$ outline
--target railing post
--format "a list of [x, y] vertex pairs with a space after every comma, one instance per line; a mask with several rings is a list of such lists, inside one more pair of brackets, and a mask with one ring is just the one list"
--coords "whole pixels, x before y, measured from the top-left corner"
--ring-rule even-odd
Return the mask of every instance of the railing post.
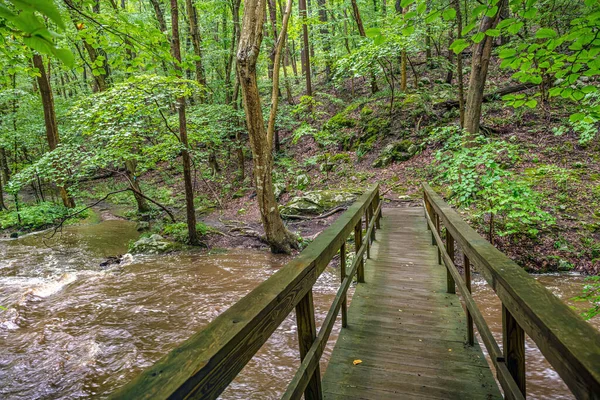
[[[439, 216], [436, 212], [435, 217], [435, 224], [438, 235], [441, 239], [441, 235], [440, 220]], [[438, 264], [442, 264], [441, 251], [439, 247], [444, 244], [440, 243], [437, 243], [438, 249]]]
[[526, 393], [525, 362], [525, 338], [524, 331], [503, 304], [502, 309], [503, 335], [503, 352], [507, 369], [515, 381], [524, 397]]
[[[362, 217], [355, 227], [355, 253], [357, 257], [359, 250], [362, 245]], [[357, 273], [357, 281], [360, 283], [364, 283], [364, 262], [362, 256], [358, 262]]]
[[[378, 229], [382, 228], [381, 227], [380, 223], [381, 215], [381, 209], [377, 215], [375, 215], [376, 227]], [[376, 196], [375, 209], [375, 213], [378, 210], [381, 200], [379, 196], [379, 190], [377, 190]]]
[[[344, 241], [341, 246], [340, 251], [340, 269], [341, 281], [343, 282], [346, 277], [346, 242]], [[345, 293], [341, 306], [341, 311], [342, 327], [347, 328], [347, 296]]]
[[375, 222], [373, 222], [373, 228], [371, 232], [371, 242], [375, 241], [376, 239], [376, 231], [377, 227], [376, 226], [376, 221], [377, 219], [375, 214], [377, 210], [376, 198], [374, 198], [370, 205], [371, 220], [372, 222], [375, 218]]
[[[454, 261], [454, 240], [448, 229], [446, 227], [446, 250], [453, 263]], [[451, 274], [449, 269], [447, 266], [447, 293], [452, 293], [452, 294], [456, 293], [455, 283], [454, 279]]]
[[[463, 261], [465, 277], [465, 283], [467, 288], [470, 294], [472, 292], [471, 287], [471, 272], [470, 261], [465, 253], [463, 256]], [[467, 324], [468, 344], [472, 346], [474, 345], [474, 324], [472, 316], [469, 310], [467, 308], [466, 312], [467, 316]]]
[[[303, 360], [316, 338], [316, 328], [312, 290], [310, 290], [300, 301], [296, 306], [296, 315], [300, 354], [301, 360]], [[319, 365], [317, 366], [305, 390], [304, 395], [306, 400], [322, 400], [321, 378]]]
[[[368, 204], [365, 211], [365, 230], [366, 228], [365, 234], [367, 230], [368, 231], [369, 226], [371, 217], [370, 212], [370, 207]], [[370, 235], [366, 237], [365, 236], [367, 249], [366, 248], [367, 258], [370, 258], [370, 243], [371, 245]]]

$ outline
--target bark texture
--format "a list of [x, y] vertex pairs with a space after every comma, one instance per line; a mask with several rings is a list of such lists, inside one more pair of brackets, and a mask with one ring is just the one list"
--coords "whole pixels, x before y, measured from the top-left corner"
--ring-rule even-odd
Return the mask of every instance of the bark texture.
[[[182, 154], [184, 174], [184, 182], [186, 202], [186, 213], [188, 232], [188, 240], [191, 245], [199, 245], [199, 240], [196, 227], [196, 221], [192, 180], [191, 173], [191, 162], [188, 147], [186, 112], [186, 105], [185, 98], [181, 97], [177, 99], [177, 104], [179, 123], [179, 138], [184, 147]], [[179, 33], [179, 17], [177, 0], [171, 0], [171, 14], [172, 36], [171, 46], [172, 54], [175, 60], [174, 67], [180, 77], [182, 72], [180, 64], [181, 62], [181, 55]]]
[[[265, 128], [262, 115], [261, 104], [257, 81], [256, 66], [263, 35], [263, 26], [266, 15], [266, 0], [246, 0], [245, 5], [237, 57], [237, 69], [241, 90], [250, 142], [253, 155], [253, 173], [261, 217], [266, 237], [273, 252], [281, 252], [290, 253], [292, 248], [297, 248], [297, 239], [285, 227], [281, 218], [275, 197], [272, 179], [273, 158], [272, 157], [273, 131]], [[273, 100], [271, 116], [276, 112], [279, 69], [279, 60], [290, 11], [288, 7], [284, 16], [285, 23], [277, 45], [278, 50], [275, 58], [274, 75]], [[292, 6], [290, 0], [287, 5]]]
[[[480, 43], [474, 45], [468, 91], [466, 101], [465, 122], [464, 127], [469, 134], [474, 135], [479, 132], [484, 90], [490, 60], [492, 51], [494, 37], [486, 36]], [[479, 32], [485, 32], [489, 29], [494, 29], [498, 23], [500, 18], [500, 14], [498, 11], [494, 17], [484, 16], [480, 25]], [[498, 5], [498, 9], [503, 9], [506, 0], [501, 0]]]
[[[39, 76], [37, 77], [37, 81], [42, 101], [47, 140], [50, 151], [54, 151], [58, 145], [59, 141], [58, 127], [55, 113], [54, 102], [52, 91], [44, 66], [42, 55], [36, 54], [33, 57], [33, 66], [39, 70]], [[67, 192], [65, 182], [57, 182], [57, 183], [64, 206], [70, 208], [75, 208], [75, 201]]]

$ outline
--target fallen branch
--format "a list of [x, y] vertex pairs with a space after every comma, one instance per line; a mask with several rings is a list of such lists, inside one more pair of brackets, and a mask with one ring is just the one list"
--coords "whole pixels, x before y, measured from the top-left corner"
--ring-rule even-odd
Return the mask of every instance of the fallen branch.
[[[524, 83], [518, 85], [506, 87], [487, 94], [483, 98], [483, 102], [489, 102], [500, 98], [505, 95], [519, 92], [533, 88], [539, 86], [532, 83]], [[434, 109], [439, 109], [443, 108], [450, 109], [455, 108], [459, 106], [459, 100], [446, 100], [448, 101], [440, 102], [434, 104]]]
[[346, 210], [348, 208], [345, 206], [341, 206], [333, 209], [328, 212], [325, 213], [314, 217], [309, 217], [298, 215], [290, 215], [282, 214], [281, 216], [286, 219], [308, 220], [310, 220], [321, 219], [326, 218], [340, 211]]

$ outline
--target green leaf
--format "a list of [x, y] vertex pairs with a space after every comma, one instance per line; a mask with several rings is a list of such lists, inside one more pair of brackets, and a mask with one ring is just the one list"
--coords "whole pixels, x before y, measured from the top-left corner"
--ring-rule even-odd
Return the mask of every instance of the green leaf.
[[536, 38], [540, 39], [549, 38], [554, 38], [558, 36], [556, 32], [552, 29], [548, 28], [540, 28], [536, 33]]
[[71, 51], [67, 49], [55, 49], [53, 53], [66, 66], [70, 68], [73, 67], [74, 63], [74, 57]]
[[485, 33], [483, 32], [479, 32], [472, 37], [473, 42], [478, 43], [482, 41], [485, 37]]
[[571, 122], [576, 122], [581, 121], [585, 118], [585, 114], [583, 113], [574, 113], [576, 114], [572, 114], [569, 119], [570, 119]]
[[485, 15], [488, 17], [494, 17], [498, 11], [498, 7], [496, 6], [493, 7], [486, 11]]
[[533, 109], [534, 108], [537, 106], [537, 100], [533, 99], [531, 99], [525, 103], [525, 107], [526, 106]]
[[504, 49], [503, 49], [499, 52], [499, 56], [501, 59], [505, 59], [514, 57], [517, 53], [516, 49], [506, 48]]
[[460, 53], [469, 46], [469, 42], [467, 40], [463, 39], [457, 39], [449, 46], [450, 50], [454, 51], [455, 55]]
[[500, 36], [500, 30], [496, 29], [489, 29], [484, 33], [488, 36], [492, 37], [496, 37]]
[[461, 33], [462, 36], [464, 36], [466, 35], [472, 30], [476, 27], [477, 23], [477, 21], [475, 21], [464, 27]]
[[404, 8], [414, 3], [416, 1], [414, 0], [402, 0], [400, 5], [401, 5], [402, 8]]
[[440, 15], [440, 11], [433, 11], [425, 18], [425, 22], [428, 23], [433, 23]]
[[450, 21], [455, 19], [456, 17], [456, 10], [453, 8], [447, 8], [442, 14], [442, 18], [446, 21]]
[[412, 26], [408, 26], [402, 29], [402, 35], [405, 36], [409, 36], [413, 34], [415, 30], [415, 27], [411, 25]]
[[515, 34], [521, 30], [524, 25], [524, 23], [522, 22], [518, 22], [512, 25], [511, 25], [507, 28], [507, 32], [514, 35]]
[[60, 15], [60, 14], [53, 1], [49, 0], [12, 0], [13, 3], [24, 10], [34, 10], [46, 16], [59, 26], [61, 29], [65, 29], [65, 26]]

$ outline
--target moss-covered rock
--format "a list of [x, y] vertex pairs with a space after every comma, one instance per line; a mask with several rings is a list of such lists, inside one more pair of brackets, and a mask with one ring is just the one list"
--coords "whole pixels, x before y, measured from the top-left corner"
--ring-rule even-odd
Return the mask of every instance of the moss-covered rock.
[[371, 165], [376, 168], [382, 168], [387, 166], [394, 162], [399, 162], [409, 160], [418, 151], [418, 147], [410, 140], [407, 139], [388, 144], [374, 161]]
[[166, 253], [177, 249], [181, 246], [174, 242], [169, 241], [165, 239], [161, 236], [157, 234], [153, 234], [152, 236], [146, 237], [141, 238], [130, 246], [129, 252], [132, 254], [157, 254]]
[[318, 215], [331, 209], [339, 206], [351, 203], [355, 200], [360, 193], [355, 191], [333, 190], [319, 190], [308, 192], [301, 196], [294, 197], [285, 205], [280, 207], [280, 211], [282, 215]]

